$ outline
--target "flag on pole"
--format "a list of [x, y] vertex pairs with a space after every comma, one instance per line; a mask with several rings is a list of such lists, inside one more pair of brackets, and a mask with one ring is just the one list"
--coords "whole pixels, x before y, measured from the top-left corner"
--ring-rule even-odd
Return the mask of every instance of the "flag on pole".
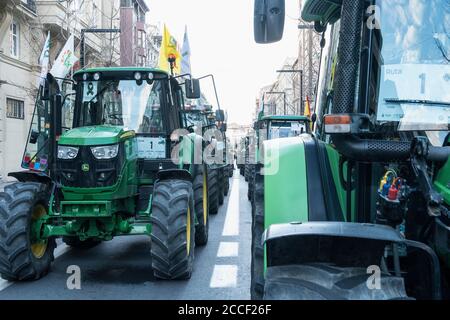
[[311, 115], [311, 111], [309, 98], [307, 95], [305, 105], [304, 116], [310, 117]]
[[169, 32], [168, 28], [164, 24], [164, 29], [162, 43], [160, 52], [158, 68], [162, 70], [166, 71], [170, 73], [171, 69], [169, 61], [169, 57], [175, 60], [173, 70], [174, 74], [181, 74], [181, 55], [178, 49], [178, 45], [176, 40]]
[[186, 25], [185, 30], [183, 45], [181, 52], [182, 57], [181, 68], [181, 74], [191, 74], [191, 63], [190, 59], [191, 55], [191, 50], [188, 36], [187, 27]]
[[67, 41], [65, 45], [61, 51], [57, 59], [56, 59], [50, 72], [54, 77], [61, 78], [65, 78], [70, 71], [73, 66], [79, 59], [75, 56], [74, 49], [74, 37], [72, 34]]
[[40, 86], [43, 82], [46, 77], [48, 72], [49, 62], [50, 39], [50, 31], [49, 31], [41, 54], [39, 59], [39, 63], [41, 66], [41, 72], [38, 81], [38, 86]]

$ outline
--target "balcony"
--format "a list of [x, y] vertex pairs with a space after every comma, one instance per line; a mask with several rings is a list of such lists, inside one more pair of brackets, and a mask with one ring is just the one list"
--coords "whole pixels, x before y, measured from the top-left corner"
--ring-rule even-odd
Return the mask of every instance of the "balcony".
[[[48, 30], [53, 34], [58, 34], [62, 33], [66, 35], [68, 29], [74, 30], [74, 35], [79, 41], [81, 34], [81, 29], [86, 29], [92, 27], [85, 19], [85, 15], [78, 7], [76, 10], [72, 10], [66, 7], [63, 2], [52, 0], [38, 0], [36, 3], [37, 13], [41, 22], [47, 30]], [[96, 34], [85, 34], [86, 45], [96, 52], [101, 52], [101, 38]]]

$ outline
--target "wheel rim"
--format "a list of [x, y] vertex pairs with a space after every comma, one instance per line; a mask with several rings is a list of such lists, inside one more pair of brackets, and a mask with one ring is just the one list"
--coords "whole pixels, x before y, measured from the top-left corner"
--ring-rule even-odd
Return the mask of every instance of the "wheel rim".
[[207, 189], [207, 178], [205, 174], [203, 176], [203, 213], [204, 225], [206, 225], [207, 221], [208, 210], [208, 206]]
[[190, 211], [190, 207], [188, 205], [187, 216], [187, 220], [186, 229], [187, 227], [186, 233], [187, 239], [186, 243], [187, 247], [187, 254], [189, 257], [190, 252], [191, 236], [191, 220], [190, 215], [191, 215]]
[[[32, 242], [31, 245], [31, 251], [34, 257], [38, 259], [42, 258], [44, 255], [47, 249], [48, 242], [45, 240], [39, 240], [41, 241]], [[34, 227], [34, 224], [41, 218], [47, 214], [47, 212], [46, 208], [42, 205], [39, 204], [34, 207], [31, 218], [32, 222], [32, 227]]]

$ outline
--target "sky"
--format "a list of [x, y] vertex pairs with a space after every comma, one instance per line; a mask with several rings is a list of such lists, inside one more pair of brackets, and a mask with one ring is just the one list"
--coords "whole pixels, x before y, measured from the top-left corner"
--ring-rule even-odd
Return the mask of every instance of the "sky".
[[[182, 46], [185, 25], [187, 25], [192, 54], [191, 59], [192, 72], [194, 77], [210, 74], [214, 74], [220, 102], [222, 108], [228, 111], [229, 123], [250, 124], [252, 120], [255, 104], [260, 88], [275, 82], [277, 75], [276, 70], [281, 68], [286, 57], [297, 57], [298, 47], [297, 35], [298, 1], [286, 0], [286, 22], [283, 40], [274, 44], [259, 45], [254, 42], [253, 33], [253, 0], [146, 0], [150, 10], [147, 17], [147, 22], [154, 24], [167, 25], [170, 32]], [[211, 84], [202, 80], [201, 85], [202, 90], [210, 102], [215, 106], [215, 97]]]

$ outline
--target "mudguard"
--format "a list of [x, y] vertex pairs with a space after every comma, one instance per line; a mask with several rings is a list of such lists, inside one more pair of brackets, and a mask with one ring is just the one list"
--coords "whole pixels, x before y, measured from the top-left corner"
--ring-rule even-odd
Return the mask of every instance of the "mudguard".
[[265, 231], [261, 241], [266, 244], [267, 267], [281, 265], [325, 262], [348, 266], [364, 266], [379, 265], [385, 246], [391, 243], [403, 243], [404, 239], [396, 230], [388, 226], [340, 222], [309, 222], [305, 223], [274, 224]]
[[157, 173], [157, 178], [160, 182], [161, 180], [178, 179], [182, 180], [191, 181], [193, 179], [191, 174], [188, 170], [180, 169], [169, 169], [167, 170], [162, 170]]
[[21, 182], [36, 182], [48, 185], [52, 183], [52, 180], [46, 173], [42, 172], [34, 171], [28, 170], [30, 171], [12, 172], [7, 175], [16, 179]]

